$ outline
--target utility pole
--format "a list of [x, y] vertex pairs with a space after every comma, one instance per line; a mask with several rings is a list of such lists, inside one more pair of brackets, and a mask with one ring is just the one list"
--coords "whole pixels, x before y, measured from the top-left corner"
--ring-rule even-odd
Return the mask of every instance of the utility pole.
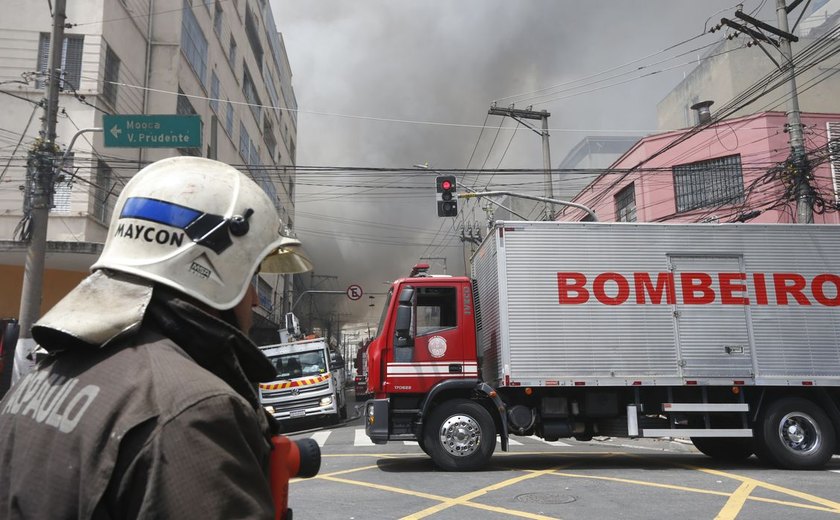
[[33, 352], [35, 347], [30, 328], [39, 317], [42, 296], [49, 212], [52, 205], [55, 173], [55, 160], [59, 157], [55, 143], [59, 94], [66, 13], [66, 0], [55, 0], [48, 66], [48, 80], [46, 86], [46, 102], [40, 139], [29, 153], [27, 164], [32, 187], [30, 209], [31, 225], [21, 293], [20, 320], [20, 337], [17, 343], [12, 380], [13, 384], [34, 366]]
[[789, 33], [788, 16], [788, 9], [784, 0], [777, 0], [777, 15], [780, 32], [784, 33], [780, 38], [780, 51], [784, 59], [789, 78], [788, 82], [789, 88], [788, 108], [787, 112], [792, 158], [797, 181], [797, 223], [813, 223], [813, 213], [810, 180], [810, 167], [805, 153], [803, 131], [800, 116], [800, 112], [791, 45], [791, 40], [796, 38]]
[[[796, 191], [797, 213], [796, 221], [800, 223], [813, 223], [812, 188], [810, 183], [811, 171], [804, 144], [803, 128], [801, 121], [791, 42], [797, 42], [799, 38], [789, 32], [788, 13], [798, 6], [803, 0], [794, 0], [789, 7], [784, 0], [776, 0], [776, 8], [778, 24], [777, 28], [743, 13], [740, 9], [734, 13], [736, 17], [755, 26], [759, 31], [725, 18], [721, 19], [721, 24], [726, 25], [753, 38], [753, 42], [761, 48], [779, 68], [788, 75], [788, 90], [787, 113], [789, 140], [791, 152], [790, 161], [793, 166]], [[761, 44], [762, 41], [777, 47], [783, 59], [781, 64], [777, 63]], [[761, 30], [779, 36], [778, 41], [767, 36]]]
[[[544, 110], [538, 112], [530, 109], [514, 109], [512, 105], [508, 108], [497, 108], [494, 103], [487, 112], [491, 115], [500, 115], [510, 117], [514, 119], [542, 137], [543, 169], [544, 167], [544, 193], [546, 198], [550, 199], [554, 199], [551, 168], [549, 140], [548, 121], [550, 113]], [[553, 207], [550, 202], [545, 201], [545, 212], [546, 220], [553, 220], [554, 216]], [[521, 119], [542, 120], [542, 126], [540, 131]]]

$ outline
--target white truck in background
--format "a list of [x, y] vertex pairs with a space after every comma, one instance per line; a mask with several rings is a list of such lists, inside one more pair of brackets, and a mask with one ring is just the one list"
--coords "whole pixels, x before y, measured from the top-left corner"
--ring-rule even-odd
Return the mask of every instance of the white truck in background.
[[[258, 386], [260, 403], [280, 422], [308, 418], [321, 418], [329, 424], [336, 424], [347, 417], [346, 393], [343, 374], [345, 369], [343, 359], [329, 348], [327, 341], [323, 338], [290, 341], [273, 345], [261, 346], [260, 349], [275, 367], [276, 377], [273, 381], [260, 382]], [[287, 331], [291, 339], [300, 335], [291, 323], [297, 323], [293, 316], [291, 320], [287, 314]]]

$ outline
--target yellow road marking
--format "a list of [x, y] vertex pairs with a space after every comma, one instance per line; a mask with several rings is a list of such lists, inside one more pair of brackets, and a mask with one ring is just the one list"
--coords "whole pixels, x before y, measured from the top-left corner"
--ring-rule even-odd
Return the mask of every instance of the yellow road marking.
[[[740, 486], [732, 493], [705, 489], [611, 477], [575, 474], [557, 471], [571, 465], [572, 463], [545, 470], [526, 470], [528, 474], [510, 479], [455, 498], [451, 498], [383, 485], [340, 478], [338, 476], [380, 467], [379, 463], [317, 476], [306, 480], [323, 479], [420, 497], [441, 502], [441, 503], [403, 518], [411, 520], [420, 519], [456, 505], [460, 505], [527, 518], [543, 519], [548, 517], [471, 502], [474, 498], [528, 479], [549, 474], [560, 476], [617, 482], [658, 488], [728, 497], [727, 501], [716, 517], [723, 520], [736, 518], [745, 504], [747, 500], [832, 513], [840, 514], [840, 503], [810, 494], [743, 476], [718, 470], [683, 464], [674, 465], [741, 482]], [[370, 457], [390, 459], [388, 463], [396, 463], [403, 459], [420, 457], [419, 454], [357, 454], [330, 454], [323, 457]], [[823, 506], [751, 496], [755, 488], [762, 488]], [[638, 454], [623, 452], [599, 452], [550, 453], [554, 456], [566, 457], [584, 455], [614, 456], [621, 455], [639, 459]], [[518, 452], [516, 453], [499, 453], [494, 456], [546, 455], [546, 452]], [[296, 482], [303, 480], [296, 478], [289, 482]], [[506, 468], [514, 471], [519, 468]]]
[[[555, 472], [555, 475], [567, 477], [608, 481], [649, 487], [653, 487], [673, 490], [726, 497], [731, 496], [731, 493], [720, 491], [666, 484], [613, 477], [588, 475], [560, 472]], [[766, 498], [750, 496], [748, 500], [773, 504], [819, 511], [826, 512], [838, 512], [833, 509], [812, 505]]]
[[484, 506], [470, 501], [491, 491], [495, 491], [526, 480], [553, 473], [556, 470], [567, 466], [559, 466], [548, 470], [536, 471], [494, 484], [455, 498], [445, 500], [441, 503], [408, 516], [402, 517], [402, 520], [416, 520], [421, 519], [456, 505], [477, 506], [483, 509], [497, 510], [505, 513], [528, 518], [542, 519], [553, 518], [544, 516], [501, 508], [494, 508], [491, 506]]
[[692, 469], [718, 476], [725, 477], [740, 481], [744, 483], [753, 483], [758, 487], [799, 498], [806, 501], [822, 505], [828, 508], [834, 512], [840, 513], [840, 503], [827, 499], [799, 491], [735, 474], [712, 469], [692, 466], [685, 466]]
[[715, 520], [734, 520], [740, 512], [749, 497], [751, 492], [755, 489], [757, 482], [753, 482], [745, 481], [737, 488], [735, 492], [731, 494], [729, 499], [715, 518]]
[[[542, 516], [520, 511], [477, 503], [470, 502], [462, 497], [452, 498], [385, 485], [328, 476], [323, 478], [326, 480], [348, 484], [401, 494], [413, 496], [440, 502], [447, 505], [440, 510], [456, 505], [461, 505], [494, 512], [538, 520], [551, 520], [553, 517]], [[425, 515], [419, 517], [413, 515], [403, 518], [421, 518]]]

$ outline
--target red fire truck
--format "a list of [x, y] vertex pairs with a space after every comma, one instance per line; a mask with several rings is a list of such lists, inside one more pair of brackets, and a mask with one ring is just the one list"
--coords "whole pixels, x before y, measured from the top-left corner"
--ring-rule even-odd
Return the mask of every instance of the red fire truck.
[[438, 466], [446, 470], [475, 470], [488, 463], [498, 440], [505, 451], [510, 435], [588, 440], [597, 435], [633, 437], [687, 437], [706, 455], [734, 462], [754, 455], [775, 466], [794, 469], [820, 468], [837, 452], [840, 424], [840, 227], [823, 225], [561, 223], [556, 222], [497, 222], [472, 258], [472, 277], [440, 277], [418, 272], [392, 283], [375, 338], [368, 349], [368, 389], [375, 397], [366, 403], [366, 432], [374, 443], [415, 439]]

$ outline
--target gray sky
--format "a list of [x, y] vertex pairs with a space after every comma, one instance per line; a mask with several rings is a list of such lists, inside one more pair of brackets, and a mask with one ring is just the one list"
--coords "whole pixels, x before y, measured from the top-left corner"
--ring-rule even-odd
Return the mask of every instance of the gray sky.
[[[486, 115], [491, 103], [550, 111], [551, 158], [554, 168], [578, 141], [588, 135], [650, 134], [656, 130], [656, 105], [693, 66], [677, 66], [697, 59], [703, 50], [691, 51], [720, 40], [721, 33], [700, 37], [666, 52], [661, 51], [702, 34], [705, 26], [731, 14], [736, 4], [730, 1], [650, 0], [643, 2], [615, 0], [344, 0], [271, 0], [278, 29], [283, 32], [299, 108], [297, 166], [350, 167], [399, 169], [426, 162], [434, 169], [542, 168], [541, 137], [506, 118]], [[437, 218], [434, 200], [434, 173], [434, 172], [299, 171], [295, 227], [316, 265], [315, 274], [338, 276], [338, 280], [323, 280], [318, 289], [343, 290], [351, 283], [360, 284], [367, 293], [383, 292], [387, 281], [406, 275], [420, 257], [445, 258], [448, 274], [464, 274], [465, 268], [457, 227], [463, 220]], [[319, 296], [322, 310], [331, 302], [343, 321], [356, 320], [374, 325], [380, 313], [382, 296], [353, 303], [343, 296]], [[541, 194], [542, 183], [484, 175], [468, 182], [474, 186]], [[461, 212], [468, 224], [484, 225], [484, 214], [473, 205]], [[747, 13], [767, 2], [744, 1]], [[436, 272], [442, 273], [443, 261], [432, 260]], [[520, 190], [500, 184], [523, 182]], [[507, 97], [549, 88], [529, 96]], [[774, 15], [765, 5], [762, 18]]]

